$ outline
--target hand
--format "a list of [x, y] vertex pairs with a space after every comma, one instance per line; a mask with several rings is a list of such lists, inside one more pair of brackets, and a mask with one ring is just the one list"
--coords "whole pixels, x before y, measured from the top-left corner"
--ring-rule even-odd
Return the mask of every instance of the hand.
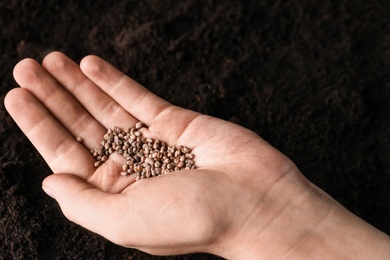
[[[10, 91], [5, 100], [7, 110], [41, 154], [54, 173], [43, 181], [43, 189], [58, 202], [63, 212], [68, 219], [121, 245], [160, 255], [196, 252], [208, 252], [230, 258], [283, 257], [301, 255], [313, 233], [318, 231], [334, 212], [339, 212], [342, 208], [323, 192], [306, 180], [291, 161], [254, 133], [237, 125], [175, 106], [158, 97], [98, 57], [88, 56], [82, 60], [80, 66], [61, 53], [53, 52], [46, 57], [41, 66], [31, 58], [22, 61], [14, 68], [14, 77], [21, 87]], [[135, 175], [123, 177], [120, 173], [124, 157], [114, 154], [99, 168], [94, 168], [94, 159], [88, 151], [99, 143], [107, 128], [117, 126], [125, 128], [133, 126], [138, 121], [145, 123], [148, 128], [144, 135], [165, 141], [170, 145], [180, 144], [193, 148], [197, 169], [172, 173], [135, 182]], [[82, 144], [75, 140], [77, 135], [83, 139]]]

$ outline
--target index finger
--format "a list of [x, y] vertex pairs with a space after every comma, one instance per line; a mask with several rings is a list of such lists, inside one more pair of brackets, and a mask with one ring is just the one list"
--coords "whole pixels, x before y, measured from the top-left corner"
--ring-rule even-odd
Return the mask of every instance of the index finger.
[[168, 102], [154, 94], [120, 71], [115, 68], [110, 64], [96, 56], [91, 55], [84, 58], [80, 63], [80, 67], [84, 74], [105, 92], [115, 100], [126, 110], [135, 117], [146, 124], [151, 125], [152, 123], [159, 114], [172, 105]]

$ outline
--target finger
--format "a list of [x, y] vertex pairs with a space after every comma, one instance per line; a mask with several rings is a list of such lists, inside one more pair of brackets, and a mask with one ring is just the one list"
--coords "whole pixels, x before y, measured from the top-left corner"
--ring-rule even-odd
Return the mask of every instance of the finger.
[[[21, 87], [28, 89], [50, 112], [74, 137], [78, 136], [82, 138], [85, 145], [90, 148], [94, 148], [101, 138], [105, 131], [104, 127], [94, 119], [72, 95], [67, 91], [44, 69], [34, 60], [30, 59], [25, 59], [17, 64], [14, 69], [14, 75], [15, 79]], [[68, 73], [73, 73], [73, 71], [69, 71]]]
[[53, 52], [45, 57], [43, 63], [43, 67], [65, 88], [78, 100], [91, 115], [107, 129], [113, 126], [118, 126], [124, 128], [134, 125], [137, 120], [124, 109], [120, 105], [85, 76], [81, 71], [79, 66], [65, 55], [59, 52]]
[[167, 108], [171, 106], [171, 104], [152, 93], [142, 86], [118, 70], [108, 63], [96, 56], [87, 56], [81, 61], [80, 66], [81, 69], [84, 73], [90, 79], [105, 92], [115, 100], [126, 110], [135, 117], [148, 125], [152, 124], [156, 117]]
[[58, 202], [64, 215], [70, 220], [94, 232], [104, 236], [108, 239], [119, 244], [121, 242], [120, 235], [123, 230], [120, 224], [128, 212], [123, 212], [123, 207], [121, 198], [122, 194], [117, 194], [107, 193], [95, 188], [84, 180], [72, 174], [57, 174], [50, 175], [42, 182], [42, 187], [44, 191]]
[[[202, 231], [197, 232], [191, 224], [195, 223], [188, 217], [196, 211], [196, 207], [185, 207], [186, 204], [191, 203], [187, 199], [177, 195], [177, 191], [170, 185], [166, 185], [169, 180], [161, 185], [155, 178], [154, 184], [146, 183], [129, 187], [128, 193], [115, 194], [101, 191], [78, 177], [71, 174], [58, 174], [48, 176], [43, 182], [42, 186], [45, 192], [58, 202], [65, 216], [70, 220], [84, 227], [105, 237], [115, 243], [125, 246], [138, 248], [152, 253], [167, 254], [178, 253], [174, 250], [189, 251], [191, 246], [185, 242], [180, 244], [178, 237], [185, 237], [187, 241], [202, 235]], [[196, 189], [188, 182], [188, 178], [179, 178], [178, 184], [184, 185], [190, 192]], [[159, 196], [155, 196], [156, 185], [160, 185], [158, 190], [165, 192]], [[177, 245], [176, 250], [168, 245]]]
[[6, 108], [15, 121], [37, 149], [54, 172], [73, 172], [87, 179], [94, 170], [93, 162], [93, 158], [89, 153], [87, 149], [78, 142], [66, 131], [28, 90], [21, 88], [15, 88], [8, 93], [4, 102]]

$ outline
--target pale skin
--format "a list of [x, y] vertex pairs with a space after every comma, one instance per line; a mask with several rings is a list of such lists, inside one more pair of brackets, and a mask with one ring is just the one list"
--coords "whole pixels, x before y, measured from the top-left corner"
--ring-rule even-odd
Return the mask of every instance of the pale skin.
[[[21, 88], [12, 89], [5, 98], [5, 106], [18, 125], [39, 151], [54, 173], [44, 180], [42, 186], [45, 192], [55, 199], [68, 219], [122, 246], [136, 248], [152, 254], [167, 255], [200, 252], [207, 252], [231, 259], [390, 259], [390, 240], [388, 236], [355, 216], [304, 177], [293, 162], [253, 132], [237, 125], [175, 106], [160, 98], [97, 56], [87, 56], [78, 65], [59, 51], [47, 55], [41, 64], [31, 59], [22, 60], [15, 66], [14, 76]], [[107, 128], [117, 126], [125, 128], [133, 126], [138, 121], [142, 121], [149, 128], [143, 135], [166, 141], [169, 145], [180, 144], [193, 148], [198, 169], [174, 173], [135, 182], [135, 176], [121, 176], [120, 171], [124, 158], [119, 155], [111, 155], [108, 161], [98, 168], [94, 168], [94, 159], [88, 151], [99, 143]], [[80, 144], [75, 137], [80, 137], [84, 140]]]

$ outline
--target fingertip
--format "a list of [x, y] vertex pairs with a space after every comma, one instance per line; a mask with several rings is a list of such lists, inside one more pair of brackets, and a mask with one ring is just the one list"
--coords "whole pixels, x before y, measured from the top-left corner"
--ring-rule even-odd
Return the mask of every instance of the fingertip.
[[52, 186], [53, 178], [55, 179], [54, 174], [52, 174], [48, 176], [42, 181], [42, 186], [50, 187]]
[[42, 188], [45, 193], [52, 198], [55, 199], [55, 194], [53, 190], [48, 186], [42, 185]]
[[8, 111], [12, 116], [15, 111], [20, 111], [21, 106], [25, 106], [29, 99], [31, 99], [32, 94], [26, 89], [20, 88], [14, 88], [7, 93], [4, 99], [4, 105], [7, 111]]
[[14, 104], [17, 99], [16, 100], [17, 93], [19, 88], [14, 88], [9, 91], [4, 98], [4, 105], [7, 111], [9, 112], [12, 108]]
[[76, 192], [76, 193], [80, 190], [89, 188], [90, 186], [85, 180], [77, 176], [72, 174], [56, 173], [57, 174], [52, 174], [48, 176], [43, 180], [42, 185], [43, 186], [51, 188], [54, 191], [60, 191], [65, 190], [71, 192]]
[[57, 192], [61, 192], [61, 182], [63, 182], [62, 185], [63, 186], [66, 181], [66, 178], [70, 178], [71, 177], [70, 175], [58, 174], [52, 174], [48, 176], [42, 181], [42, 188], [45, 192], [48, 195], [54, 199], [56, 198], [56, 194]]
[[28, 83], [33, 81], [36, 76], [38, 71], [36, 70], [39, 68], [39, 64], [35, 60], [30, 58], [26, 58], [18, 62], [14, 67], [13, 72], [13, 76], [17, 83], [23, 87], [23, 85], [28, 84]]
[[89, 75], [99, 75], [103, 70], [103, 60], [97, 56], [95, 55], [88, 55], [81, 60], [80, 64], [80, 68], [84, 74]]
[[53, 51], [45, 56], [42, 62], [42, 66], [46, 69], [48, 68], [53, 69], [58, 69], [58, 70], [62, 69], [66, 69], [68, 66], [68, 61], [70, 60], [66, 55], [61, 52], [57, 51]]
[[60, 206], [65, 216], [70, 220], [77, 223], [77, 213], [73, 212], [80, 202], [80, 195], [83, 191], [94, 188], [84, 180], [76, 175], [70, 174], [56, 173], [58, 174], [52, 174], [48, 176], [43, 180], [42, 185], [43, 190], [50, 196], [56, 199]]

